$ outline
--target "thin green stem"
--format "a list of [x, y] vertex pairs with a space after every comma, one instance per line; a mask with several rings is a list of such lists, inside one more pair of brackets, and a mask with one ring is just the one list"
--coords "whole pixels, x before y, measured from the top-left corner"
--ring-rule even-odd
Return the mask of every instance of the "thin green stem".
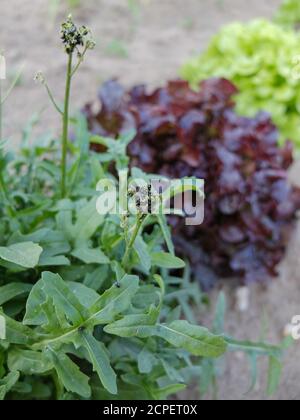
[[47, 83], [45, 82], [44, 84], [46, 89], [51, 102], [56, 110], [57, 110], [58, 113], [63, 116], [64, 113], [63, 112], [57, 104], [51, 91]]
[[[4, 197], [5, 201], [8, 201], [8, 195], [5, 182], [3, 176], [2, 169], [0, 169], [0, 188]], [[0, 80], [0, 143], [2, 140], [2, 107], [3, 103], [2, 98], [2, 80]], [[2, 151], [0, 148], [0, 159], [2, 156]], [[1, 144], [0, 146], [1, 148]]]
[[0, 171], [0, 189], [2, 192], [4, 198], [7, 203], [8, 201], [8, 195], [5, 183], [3, 176], [2, 171]]
[[1, 191], [5, 202], [7, 206], [7, 209], [8, 213], [11, 217], [15, 217], [16, 216], [16, 212], [10, 199], [8, 193], [2, 171], [0, 171], [0, 191]]
[[4, 96], [1, 100], [2, 104], [7, 100], [13, 90], [19, 82], [21, 78], [23, 70], [23, 66], [17, 74], [15, 78]]
[[85, 48], [83, 52], [79, 54], [81, 55], [80, 56], [77, 63], [72, 72], [72, 77], [73, 77], [79, 68], [82, 63], [83, 63], [84, 57], [88, 49], [88, 46], [85, 46]]
[[66, 185], [67, 165], [68, 136], [69, 132], [69, 116], [70, 94], [71, 90], [72, 70], [72, 52], [68, 56], [67, 77], [66, 82], [65, 99], [64, 104], [63, 123], [62, 146], [62, 151], [61, 174], [61, 192], [62, 198], [65, 198], [67, 189]]
[[[10, 201], [8, 192], [4, 178], [3, 173], [1, 167], [0, 169], [0, 190], [2, 193], [4, 199], [8, 207], [10, 214], [13, 215], [15, 214], [14, 208]], [[3, 109], [3, 105], [4, 101], [2, 99], [2, 80], [0, 80], [0, 143], [2, 140], [2, 129]], [[0, 165], [1, 163], [2, 153], [1, 146], [0, 144]]]
[[143, 223], [143, 219], [139, 216], [138, 217], [136, 223], [134, 227], [133, 232], [131, 239], [130, 239], [128, 243], [127, 241], [126, 248], [123, 259], [121, 264], [123, 269], [125, 269], [127, 264], [128, 259], [130, 255], [132, 249], [135, 243], [137, 237], [139, 233], [141, 227]]

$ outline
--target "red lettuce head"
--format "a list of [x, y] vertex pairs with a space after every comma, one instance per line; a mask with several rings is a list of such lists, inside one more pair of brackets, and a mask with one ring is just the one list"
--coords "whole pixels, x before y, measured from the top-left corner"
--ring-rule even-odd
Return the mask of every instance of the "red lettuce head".
[[85, 107], [84, 112], [87, 117], [90, 130], [95, 134], [115, 136], [133, 129], [138, 133], [128, 149], [132, 165], [137, 166], [147, 172], [163, 174], [171, 178], [194, 176], [205, 179], [205, 220], [201, 226], [187, 227], [182, 219], [170, 218], [177, 252], [190, 260], [194, 275], [206, 289], [213, 286], [219, 277], [236, 276], [246, 282], [263, 281], [277, 274], [276, 267], [283, 257], [297, 211], [300, 207], [300, 191], [289, 184], [287, 170], [293, 162], [293, 146], [288, 141], [282, 149], [278, 145], [278, 132], [267, 113], [260, 113], [254, 118], [246, 118], [235, 114], [233, 96], [238, 91], [233, 84], [224, 79], [211, 79], [201, 83], [199, 91], [192, 90], [186, 81], [179, 80], [171, 81], [164, 87], [149, 94], [144, 86], [136, 86], [127, 93], [117, 81], [110, 81], [101, 88], [99, 95], [100, 111], [94, 112], [91, 104]]

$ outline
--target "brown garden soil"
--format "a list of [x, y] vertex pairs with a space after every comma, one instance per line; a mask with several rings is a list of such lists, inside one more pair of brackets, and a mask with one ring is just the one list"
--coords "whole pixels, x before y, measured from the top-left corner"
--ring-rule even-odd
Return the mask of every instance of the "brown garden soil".
[[[126, 0], [82, 0], [82, 5], [73, 13], [79, 20], [92, 28], [97, 42], [97, 48], [82, 67], [80, 75], [74, 83], [73, 100], [74, 109], [94, 98], [98, 87], [106, 79], [116, 77], [129, 86], [133, 84], [144, 82], [153, 87], [162, 84], [168, 79], [177, 77], [180, 66], [188, 57], [204, 49], [210, 38], [223, 24], [236, 20], [248, 20], [258, 16], [271, 17], [281, 0], [140, 0], [141, 7], [135, 18], [129, 11]], [[57, 26], [66, 13], [66, 8], [61, 6], [56, 17], [50, 18], [49, 0], [2, 0], [0, 20], [0, 48], [5, 50], [11, 77], [24, 64], [21, 82], [8, 101], [5, 112], [5, 133], [15, 147], [19, 144], [22, 129], [35, 111], [41, 113], [39, 124], [35, 130], [37, 134], [47, 131], [58, 132], [60, 128], [59, 120], [51, 108], [44, 90], [32, 80], [37, 70], [43, 71], [58, 100], [63, 98], [65, 57], [60, 47]], [[244, 314], [236, 309], [235, 289], [227, 282], [224, 287], [229, 303], [226, 325], [227, 333], [242, 339], [259, 339], [262, 330], [267, 330], [266, 338], [275, 344], [282, 340], [284, 329], [293, 316], [300, 313], [300, 224], [294, 232], [286, 257], [281, 266], [279, 278], [266, 286], [256, 285], [250, 287], [250, 300], [248, 309]], [[223, 365], [219, 385], [219, 399], [267, 399], [265, 392], [267, 364], [264, 360], [260, 366], [260, 376], [256, 388], [250, 393], [245, 395], [250, 383], [249, 369], [246, 358], [241, 354], [231, 354]], [[287, 353], [281, 386], [274, 399], [300, 399], [300, 343], [296, 343]], [[300, 184], [300, 164], [293, 169], [290, 178]], [[198, 397], [193, 388], [181, 396], [189, 399]], [[205, 324], [209, 325], [210, 316], [204, 315]], [[212, 292], [212, 307], [217, 293]]]

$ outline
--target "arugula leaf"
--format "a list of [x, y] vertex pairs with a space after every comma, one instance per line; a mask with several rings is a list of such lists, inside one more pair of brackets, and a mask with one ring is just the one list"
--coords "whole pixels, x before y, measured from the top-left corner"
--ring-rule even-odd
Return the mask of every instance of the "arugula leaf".
[[42, 276], [41, 285], [42, 283], [42, 289], [46, 296], [51, 297], [53, 300], [54, 306], [62, 310], [67, 317], [73, 324], [73, 325], [77, 325], [83, 322], [84, 318], [88, 316], [86, 308], [82, 305], [74, 294], [70, 290], [60, 276], [49, 272], [44, 272]]
[[91, 389], [89, 385], [89, 379], [86, 375], [81, 372], [79, 368], [69, 357], [62, 353], [56, 353], [49, 347], [46, 352], [46, 353], [52, 361], [55, 369], [59, 378], [66, 390], [77, 394], [86, 399], [90, 398], [91, 394]]
[[74, 282], [67, 282], [67, 284], [72, 293], [76, 296], [81, 305], [88, 309], [93, 305], [95, 304], [99, 297], [99, 294], [97, 293], [92, 289], [88, 287], [83, 284]]
[[84, 346], [88, 352], [95, 371], [96, 371], [102, 384], [108, 392], [115, 395], [117, 394], [117, 390], [116, 375], [110, 364], [110, 360], [104, 345], [95, 339], [92, 334], [85, 331], [81, 333], [82, 337], [82, 341]]
[[32, 285], [31, 285], [24, 283], [11, 283], [4, 286], [0, 287], [0, 306], [9, 301], [17, 297], [21, 297], [27, 295], [30, 291], [32, 289]]
[[156, 320], [156, 316], [155, 318], [149, 314], [137, 315], [133, 314], [126, 316], [122, 319], [106, 326], [104, 329], [105, 333], [116, 335], [123, 338], [128, 337], [135, 337], [145, 338], [149, 337], [156, 332], [156, 328], [155, 324]]
[[84, 279], [84, 285], [90, 289], [92, 289], [98, 291], [102, 288], [107, 279], [108, 275], [109, 268], [106, 264], [97, 268], [93, 271], [91, 273], [87, 273]]
[[108, 264], [110, 261], [108, 257], [98, 248], [99, 249], [93, 249], [86, 247], [88, 246], [83, 246], [81, 247], [76, 249], [70, 254], [73, 256], [87, 264]]
[[0, 400], [4, 400], [5, 396], [13, 387], [17, 382], [20, 376], [19, 372], [12, 372], [2, 379], [0, 379]]
[[161, 338], [177, 348], [185, 349], [195, 356], [199, 356], [213, 358], [219, 357], [226, 352], [227, 345], [224, 339], [220, 336], [213, 335], [205, 328], [189, 324], [187, 321], [175, 321], [168, 325], [163, 324], [151, 325], [151, 317], [148, 315], [128, 315], [121, 320], [104, 327], [105, 332], [123, 337], [132, 337], [136, 336], [142, 338], [157, 336]]
[[1, 264], [1, 260], [9, 262], [21, 267], [28, 268], [33, 268], [38, 265], [39, 259], [41, 254], [43, 250], [40, 246], [32, 242], [26, 242], [20, 243], [13, 244], [7, 247], [0, 247], [0, 266]]
[[226, 352], [227, 345], [224, 339], [220, 336], [213, 335], [205, 328], [189, 324], [187, 321], [180, 320], [172, 322], [170, 325], [160, 325], [155, 333], [157, 335], [176, 347], [182, 348], [188, 351], [193, 355], [212, 358], [219, 357]]
[[185, 262], [179, 258], [171, 254], [163, 252], [154, 252], [156, 253], [152, 253], [151, 258], [152, 256], [152, 265], [163, 268], [172, 269], [177, 269], [184, 268], [185, 266]]
[[62, 232], [50, 229], [51, 228], [43, 228], [31, 233], [24, 235], [17, 231], [11, 236], [9, 240], [9, 244], [31, 241], [37, 243], [44, 249], [40, 257], [38, 265], [40, 267], [53, 266], [57, 266], [70, 265], [70, 261], [66, 258], [65, 254], [69, 252], [71, 248], [68, 242]]
[[44, 353], [21, 349], [15, 347], [10, 350], [8, 357], [8, 366], [11, 371], [17, 371], [21, 372], [26, 375], [34, 375], [43, 374], [49, 371], [53, 368], [52, 362], [48, 359]]
[[157, 359], [155, 355], [145, 346], [138, 356], [138, 368], [140, 373], [145, 374], [150, 374], [153, 369], [153, 368], [157, 362]]
[[36, 337], [35, 333], [31, 329], [19, 322], [7, 316], [0, 310], [0, 315], [4, 318], [5, 322], [6, 341], [12, 344], [26, 345], [30, 345], [35, 342]]
[[96, 205], [97, 198], [94, 198], [88, 202], [85, 206], [78, 210], [76, 219], [77, 219], [73, 229], [73, 239], [74, 237], [76, 247], [80, 247], [86, 241], [91, 238], [98, 228], [102, 225], [104, 221], [104, 217], [97, 212]]
[[123, 312], [130, 306], [132, 298], [136, 293], [138, 289], [139, 280], [137, 276], [125, 275], [120, 283], [120, 288], [115, 285], [101, 295], [98, 300], [90, 309], [91, 314], [88, 320], [88, 325], [91, 326], [105, 324], [107, 324], [114, 321], [115, 317], [119, 314]]

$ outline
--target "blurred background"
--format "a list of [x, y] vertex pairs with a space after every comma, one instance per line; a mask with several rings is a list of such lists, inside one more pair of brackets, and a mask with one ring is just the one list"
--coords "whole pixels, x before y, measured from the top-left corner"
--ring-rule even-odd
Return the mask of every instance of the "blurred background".
[[[180, 68], [187, 59], [205, 49], [211, 38], [224, 24], [238, 20], [243, 22], [258, 17], [272, 18], [282, 0], [171, 0], [86, 0], [82, 1], [34, 0], [10, 0], [1, 4], [0, 49], [5, 51], [9, 78], [13, 79], [19, 70], [23, 68], [19, 83], [5, 107], [5, 136], [10, 138], [12, 146], [17, 147], [23, 128], [34, 113], [39, 113], [39, 122], [36, 128], [36, 134], [42, 131], [59, 132], [60, 121], [50, 105], [44, 89], [33, 80], [36, 71], [42, 71], [58, 100], [62, 100], [64, 92], [65, 68], [65, 55], [61, 47], [59, 32], [59, 24], [70, 11], [80, 24], [85, 24], [92, 29], [97, 46], [88, 56], [74, 81], [73, 97], [72, 102], [74, 111], [95, 98], [98, 87], [108, 79], [117, 78], [128, 87], [142, 82], [153, 88], [162, 84], [167, 80], [178, 77]], [[300, 313], [300, 227], [298, 223], [285, 260], [281, 265], [279, 278], [267, 286], [255, 285], [250, 287], [245, 311], [240, 311], [237, 291], [228, 286], [226, 290], [229, 302], [226, 329], [233, 336], [258, 340], [261, 336], [277, 344], [283, 338], [286, 328], [293, 316]], [[250, 394], [242, 395], [249, 387], [249, 369], [242, 353], [229, 357], [220, 381], [219, 399], [265, 399], [265, 383], [266, 367], [263, 361], [260, 370], [261, 377], [255, 389]], [[273, 399], [300, 399], [300, 343], [294, 345], [287, 354], [281, 387]], [[300, 164], [292, 169], [291, 179], [299, 185]], [[211, 315], [201, 313], [198, 318], [209, 324]], [[191, 388], [184, 396], [189, 399], [196, 396]], [[212, 292], [212, 306], [217, 292]]]
[[49, 103], [44, 91], [33, 79], [37, 71], [42, 71], [57, 98], [62, 100], [64, 90], [65, 56], [62, 50], [59, 37], [59, 25], [70, 10], [76, 19], [92, 28], [97, 47], [85, 62], [80, 75], [74, 80], [73, 104], [78, 107], [95, 97], [95, 90], [102, 82], [112, 78], [117, 78], [128, 86], [141, 83], [156, 87], [169, 79], [178, 77], [179, 70], [185, 61], [193, 55], [204, 50], [212, 36], [225, 24], [235, 20], [247, 21], [258, 16], [272, 17], [281, 0], [252, 1], [242, 0], [78, 0], [10, 0], [1, 4], [0, 48], [5, 51], [9, 75], [12, 77], [24, 65], [18, 90], [8, 104], [5, 113], [6, 129], [5, 134], [18, 140], [18, 134], [33, 112], [43, 111], [41, 118], [41, 127], [56, 130], [59, 126], [59, 122]]

